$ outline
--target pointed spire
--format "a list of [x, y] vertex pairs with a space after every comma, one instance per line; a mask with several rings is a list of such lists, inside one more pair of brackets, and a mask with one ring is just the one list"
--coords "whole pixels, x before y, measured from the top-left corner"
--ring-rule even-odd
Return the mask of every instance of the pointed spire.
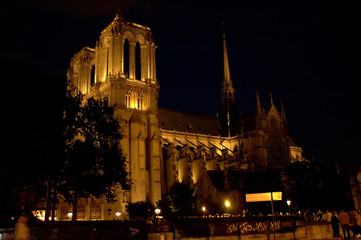
[[273, 97], [271, 92], [270, 95], [270, 104], [273, 105]]
[[257, 103], [255, 104], [257, 104], [256, 108], [257, 112], [258, 115], [262, 115], [262, 110], [260, 101], [258, 92], [258, 90], [256, 94], [257, 96]]
[[227, 50], [226, 41], [224, 29], [223, 30], [223, 62], [224, 72], [222, 84], [222, 117], [223, 125], [230, 138], [232, 132], [231, 132], [236, 111], [235, 106], [235, 98], [233, 84], [230, 75], [230, 71]]
[[225, 32], [223, 32], [223, 48], [224, 72], [224, 82], [232, 87], [232, 83], [230, 75], [230, 71], [228, 58], [227, 47], [226, 43]]
[[283, 102], [281, 98], [280, 100], [281, 114], [281, 116], [282, 120], [286, 121], [286, 117], [283, 105]]
[[[223, 87], [222, 91], [223, 93], [223, 97], [232, 98], [234, 98], [234, 90], [233, 85], [230, 74], [230, 70], [228, 56], [226, 43], [225, 32], [223, 28], [223, 59], [224, 69], [223, 84], [222, 82]], [[224, 27], [224, 22], [223, 25]]]
[[122, 19], [122, 16], [120, 12], [120, 10], [119, 8], [115, 16], [114, 20]]

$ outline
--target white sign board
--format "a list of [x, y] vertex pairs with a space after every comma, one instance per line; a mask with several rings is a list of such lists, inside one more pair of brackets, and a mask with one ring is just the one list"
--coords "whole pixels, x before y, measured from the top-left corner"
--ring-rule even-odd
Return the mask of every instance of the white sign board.
[[[265, 193], [260, 193], [246, 194], [246, 202], [256, 202], [271, 201], [271, 192], [267, 192]], [[282, 200], [282, 192], [272, 192], [272, 195], [273, 201], [278, 201]]]

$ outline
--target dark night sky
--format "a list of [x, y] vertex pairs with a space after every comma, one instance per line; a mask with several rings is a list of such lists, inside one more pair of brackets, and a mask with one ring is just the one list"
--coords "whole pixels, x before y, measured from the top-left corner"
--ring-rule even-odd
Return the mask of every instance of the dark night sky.
[[232, 80], [235, 86], [238, 112], [246, 113], [255, 110], [256, 91], [259, 91], [262, 107], [269, 107], [269, 93], [273, 94], [275, 104], [279, 107], [279, 98], [283, 100], [291, 137], [308, 152], [311, 148], [333, 153], [336, 149], [358, 151], [360, 130], [358, 116], [360, 109], [360, 87], [356, 85], [360, 79], [361, 53], [360, 45], [361, 41], [360, 31], [361, 27], [360, 8], [350, 3], [275, 4], [271, 5], [260, 2], [244, 3], [240, 1], [225, 1], [203, 4], [198, 1], [120, 1], [110, 0], [98, 1], [94, 0], [84, 1], [47, 1], [1, 3], [2, 52], [1, 58], [33, 63], [48, 73], [65, 75], [70, 60], [74, 53], [86, 46], [94, 47], [101, 30], [111, 22], [119, 8], [125, 19], [151, 27], [157, 47], [157, 77], [160, 83], [160, 106], [180, 110], [216, 115], [220, 110], [220, 91], [223, 71], [222, 40], [222, 21], [225, 25]]

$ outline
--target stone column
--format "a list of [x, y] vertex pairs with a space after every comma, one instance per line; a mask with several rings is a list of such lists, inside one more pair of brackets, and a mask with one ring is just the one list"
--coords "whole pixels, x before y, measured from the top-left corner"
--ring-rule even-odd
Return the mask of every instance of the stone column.
[[105, 218], [106, 214], [106, 211], [104, 203], [101, 203], [100, 206], [100, 216], [101, 218], [99, 219], [104, 220], [107, 218]]
[[129, 78], [131, 79], [135, 79], [135, 47], [136, 43], [134, 42], [130, 42], [129, 45]]
[[136, 110], [130, 120], [130, 134], [129, 132], [130, 150], [129, 156], [130, 166], [131, 178], [133, 182], [132, 187], [130, 193], [130, 202], [132, 203], [146, 200], [146, 182], [148, 182], [148, 179], [146, 179], [146, 148], [144, 136], [146, 133], [145, 118], [143, 121], [141, 113]]
[[156, 66], [155, 55], [155, 51], [156, 47], [154, 43], [152, 43], [150, 47], [150, 65], [151, 63], [150, 68], [151, 68], [150, 77], [151, 80], [156, 81]]
[[180, 182], [184, 182], [189, 184], [191, 183], [192, 171], [191, 160], [191, 156], [189, 155], [185, 155], [187, 156], [180, 157], [178, 160], [178, 181]]
[[159, 140], [160, 142], [159, 136], [158, 119], [155, 114], [149, 114], [148, 117], [149, 123], [148, 121], [150, 135], [148, 150], [149, 150], [148, 155], [148, 160], [147, 158], [149, 169], [149, 198], [150, 202], [154, 204], [161, 199], [161, 183], [160, 164], [161, 154], [159, 146]]
[[176, 182], [177, 178], [177, 169], [176, 164], [178, 164], [177, 161], [177, 156], [176, 152], [177, 150], [175, 149], [173, 144], [172, 144], [168, 147], [167, 152], [166, 166], [165, 166], [167, 174], [166, 185], [166, 190], [168, 191], [172, 185]]
[[89, 201], [86, 206], [85, 204], [85, 218], [83, 218], [87, 221], [91, 220], [90, 219], [90, 208]]
[[141, 50], [141, 80], [144, 81], [147, 79], [148, 79], [147, 73], [148, 71], [148, 53], [147, 48], [148, 50], [148, 46], [143, 44], [143, 45], [140, 46]]

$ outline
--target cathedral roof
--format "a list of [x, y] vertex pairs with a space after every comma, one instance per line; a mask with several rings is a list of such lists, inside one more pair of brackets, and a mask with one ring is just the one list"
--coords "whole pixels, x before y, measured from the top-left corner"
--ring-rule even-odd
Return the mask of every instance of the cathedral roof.
[[257, 115], [256, 112], [250, 112], [252, 113], [247, 113], [249, 114], [235, 116], [234, 124], [232, 133], [235, 134], [241, 134], [241, 131], [246, 132], [252, 130], [256, 128], [256, 122], [255, 120]]
[[197, 114], [168, 109], [163, 108], [159, 108], [159, 126], [161, 129], [192, 133], [207, 134], [215, 136], [223, 136], [224, 134], [221, 122], [217, 117], [213, 116]]

